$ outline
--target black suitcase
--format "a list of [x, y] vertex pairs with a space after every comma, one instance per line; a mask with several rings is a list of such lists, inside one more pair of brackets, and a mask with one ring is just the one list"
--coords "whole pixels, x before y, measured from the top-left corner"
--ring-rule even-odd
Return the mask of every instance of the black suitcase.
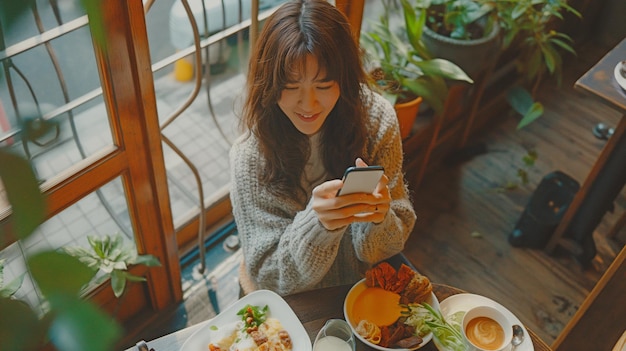
[[517, 247], [542, 248], [546, 246], [549, 240], [580, 187], [579, 183], [571, 177], [560, 171], [554, 171], [544, 177], [531, 197], [525, 209], [508, 238], [511, 245]]

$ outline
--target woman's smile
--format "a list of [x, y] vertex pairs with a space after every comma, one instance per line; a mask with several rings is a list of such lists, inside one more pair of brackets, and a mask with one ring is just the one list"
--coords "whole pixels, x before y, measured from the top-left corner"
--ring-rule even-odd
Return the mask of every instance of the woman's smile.
[[296, 113], [300, 118], [308, 122], [312, 122], [315, 121], [320, 114], [319, 113], [315, 114], [308, 114]]

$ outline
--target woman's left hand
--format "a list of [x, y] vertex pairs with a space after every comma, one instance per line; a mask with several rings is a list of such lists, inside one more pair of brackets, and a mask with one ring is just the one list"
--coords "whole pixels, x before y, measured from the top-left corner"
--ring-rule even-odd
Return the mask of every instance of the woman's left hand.
[[[372, 194], [362, 193], [358, 193], [340, 196], [336, 196], [338, 190], [342, 187], [343, 183], [339, 180], [333, 180], [322, 183], [313, 190], [313, 208], [316, 212], [320, 221], [324, 227], [330, 230], [337, 229], [355, 222], [366, 222], [381, 223], [384, 219], [390, 207], [391, 198], [388, 186], [388, 177], [383, 175], [376, 188]], [[357, 167], [365, 167], [368, 165], [359, 158], [355, 163]]]

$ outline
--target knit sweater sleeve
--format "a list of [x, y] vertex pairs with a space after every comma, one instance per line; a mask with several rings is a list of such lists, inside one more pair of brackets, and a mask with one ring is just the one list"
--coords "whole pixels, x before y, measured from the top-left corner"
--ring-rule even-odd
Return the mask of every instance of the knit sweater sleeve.
[[272, 290], [281, 295], [310, 289], [320, 282], [334, 261], [346, 228], [330, 231], [326, 230], [319, 221], [309, 202], [303, 209], [294, 198], [283, 198], [270, 193], [266, 187], [260, 184], [258, 174], [260, 163], [257, 145], [253, 138], [238, 139], [230, 151], [231, 173], [231, 200], [233, 204], [233, 213], [238, 229], [247, 271], [257, 287]]
[[384, 167], [385, 173], [389, 179], [388, 185], [392, 199], [389, 210], [384, 220], [380, 224], [366, 223], [355, 223], [351, 225], [351, 232], [354, 248], [359, 260], [373, 264], [401, 252], [415, 224], [416, 217], [403, 172], [403, 152], [398, 121], [393, 106], [379, 94], [371, 93], [369, 97], [370, 137], [366, 152], [366, 158], [370, 165], [380, 165]]

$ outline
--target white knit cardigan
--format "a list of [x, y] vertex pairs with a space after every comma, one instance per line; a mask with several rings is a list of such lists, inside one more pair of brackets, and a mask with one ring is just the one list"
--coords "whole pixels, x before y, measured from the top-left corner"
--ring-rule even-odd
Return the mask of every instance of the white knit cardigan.
[[285, 295], [315, 288], [353, 283], [364, 277], [364, 272], [374, 264], [401, 252], [414, 226], [416, 217], [404, 178], [402, 144], [396, 114], [390, 103], [377, 93], [367, 91], [369, 123], [368, 130], [370, 136], [362, 157], [371, 164], [382, 165], [389, 180], [389, 187], [392, 199], [390, 208], [382, 224], [356, 223], [331, 231], [324, 228], [311, 207], [311, 191], [316, 184], [312, 184], [307, 190], [308, 196], [306, 202], [298, 202], [296, 196], [287, 198], [274, 195], [261, 185], [257, 176], [263, 164], [256, 138], [244, 134], [234, 144], [230, 153], [231, 179], [231, 202], [243, 252], [244, 262], [240, 270], [240, 282], [246, 293], [256, 289], [270, 289], [281, 295]]

